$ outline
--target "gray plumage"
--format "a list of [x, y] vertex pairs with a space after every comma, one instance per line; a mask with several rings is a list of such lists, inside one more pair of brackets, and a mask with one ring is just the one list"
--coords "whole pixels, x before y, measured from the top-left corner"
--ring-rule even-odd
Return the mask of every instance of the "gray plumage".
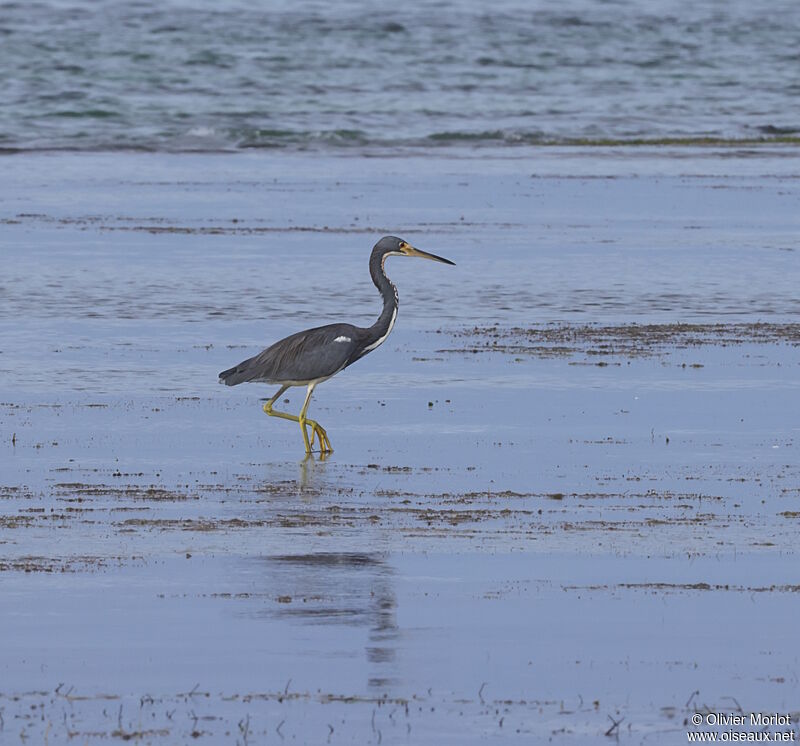
[[313, 380], [329, 378], [359, 359], [360, 342], [368, 331], [346, 323], [336, 323], [298, 332], [275, 343], [257, 355], [220, 374], [220, 381], [230, 386], [253, 381], [280, 384], [304, 385]]
[[[396, 288], [386, 276], [384, 265], [386, 258], [392, 255], [421, 257], [453, 265], [451, 261], [416, 249], [400, 238], [389, 236], [381, 239], [373, 248], [369, 263], [370, 274], [383, 299], [383, 310], [374, 324], [364, 328], [344, 323], [331, 324], [302, 331], [280, 340], [258, 354], [221, 373], [219, 377], [221, 382], [231, 386], [247, 382], [263, 382], [281, 385], [280, 390], [263, 406], [266, 414], [300, 422], [307, 453], [310, 452], [315, 437], [319, 437], [321, 452], [331, 451], [330, 444], [324, 429], [317, 423], [306, 418], [306, 411], [315, 386], [334, 375], [379, 346], [392, 330], [398, 312], [398, 296]], [[276, 400], [289, 386], [308, 386], [304, 404], [298, 416], [272, 410], [272, 406]], [[310, 443], [306, 430], [307, 425], [313, 429]]]

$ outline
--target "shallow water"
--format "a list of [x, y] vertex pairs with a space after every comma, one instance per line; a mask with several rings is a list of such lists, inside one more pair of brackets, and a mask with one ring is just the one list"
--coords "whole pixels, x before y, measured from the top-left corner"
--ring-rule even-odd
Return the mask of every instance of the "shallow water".
[[[22, 317], [55, 330], [54, 318], [102, 329], [111, 320], [136, 334], [137, 323], [148, 322], [144, 335], [152, 345], [151, 320], [159, 319], [160, 336], [171, 326], [189, 342], [254, 344], [303, 323], [348, 315], [370, 324], [380, 306], [366, 270], [366, 254], [379, 235], [397, 232], [421, 247], [453, 258], [461, 269], [392, 260], [389, 272], [399, 286], [403, 326], [431, 331], [445, 323], [452, 328], [493, 323], [661, 321], [786, 320], [797, 315], [798, 196], [795, 148], [733, 158], [718, 151], [684, 160], [685, 151], [601, 153], [589, 160], [584, 149], [558, 151], [528, 151], [524, 158], [493, 157], [433, 159], [425, 157], [349, 159], [316, 155], [222, 156], [37, 156], [4, 159], [3, 234], [6, 246], [0, 310], [6, 318]], [[263, 318], [277, 324], [276, 333], [263, 326]]]
[[798, 139], [797, 37], [800, 30], [800, 8], [789, 0], [773, 3], [652, 0], [648, 2], [572, 0], [558, 4], [496, 0], [489, 9], [480, 2], [427, 1], [403, 4], [350, 0], [333, 5], [314, 2], [243, 3], [236, 0], [197, 3], [105, 0], [88, 6], [66, 0], [3, 4], [0, 19], [0, 63], [5, 82], [0, 122], [0, 147], [12, 150], [66, 149], [219, 150], [278, 148], [354, 151], [484, 145], [682, 139], [690, 141], [777, 138]]
[[[4, 591], [0, 699], [3, 735], [35, 742], [115, 741], [236, 743], [286, 740], [372, 743], [607, 742], [606, 731], [636, 744], [685, 740], [684, 720], [698, 709], [788, 711], [797, 706], [798, 680], [796, 537], [799, 505], [798, 430], [798, 195], [793, 150], [684, 159], [683, 152], [565, 150], [526, 154], [526, 158], [345, 159], [298, 154], [200, 155], [24, 155], [5, 158], [0, 235], [0, 574]], [[380, 305], [365, 268], [370, 245], [386, 231], [455, 260], [457, 267], [394, 259], [386, 265], [401, 294], [398, 325], [383, 347], [316, 390], [310, 411], [329, 430], [335, 453], [304, 460], [297, 426], [265, 418], [259, 407], [267, 387], [221, 387], [215, 374], [285, 333], [334, 318], [370, 323]]]

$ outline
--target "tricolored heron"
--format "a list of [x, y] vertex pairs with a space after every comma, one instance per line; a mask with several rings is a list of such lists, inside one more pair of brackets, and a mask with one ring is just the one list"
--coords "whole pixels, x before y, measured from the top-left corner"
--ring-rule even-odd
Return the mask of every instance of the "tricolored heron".
[[[372, 326], [365, 328], [343, 323], [331, 324], [302, 331], [278, 341], [257, 355], [219, 374], [220, 382], [230, 386], [245, 382], [263, 382], [280, 385], [280, 389], [262, 407], [265, 414], [299, 422], [302, 431], [306, 453], [310, 453], [315, 437], [319, 438], [320, 453], [333, 451], [326, 431], [315, 421], [307, 418], [306, 414], [313, 391], [317, 385], [333, 376], [382, 344], [392, 330], [398, 312], [398, 296], [396, 288], [386, 275], [384, 265], [388, 256], [404, 256], [419, 257], [453, 265], [451, 261], [415, 248], [400, 238], [388, 236], [379, 240], [372, 250], [369, 262], [370, 274], [383, 299], [383, 309], [378, 319]], [[307, 392], [300, 414], [296, 415], [273, 410], [273, 403], [291, 386], [307, 386]], [[306, 425], [312, 429], [310, 441], [306, 430]]]

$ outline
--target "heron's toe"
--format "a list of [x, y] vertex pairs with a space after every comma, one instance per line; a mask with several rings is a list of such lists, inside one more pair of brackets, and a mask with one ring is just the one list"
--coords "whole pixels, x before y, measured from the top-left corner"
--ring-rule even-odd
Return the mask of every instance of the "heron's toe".
[[316, 439], [318, 441], [321, 453], [332, 452], [330, 441], [324, 428], [315, 421], [314, 420], [306, 419], [303, 423], [304, 427], [309, 427], [311, 431], [311, 438], [308, 440], [309, 450], [313, 445]]
[[332, 450], [331, 444], [326, 432], [321, 426], [318, 426], [319, 434], [318, 432], [320, 442], [321, 452], [331, 452]]

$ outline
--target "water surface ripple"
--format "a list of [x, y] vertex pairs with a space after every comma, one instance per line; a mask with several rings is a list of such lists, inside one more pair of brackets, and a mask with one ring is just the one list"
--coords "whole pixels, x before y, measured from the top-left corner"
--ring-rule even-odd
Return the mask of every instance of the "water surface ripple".
[[772, 139], [794, 140], [798, 135], [797, 39], [800, 34], [800, 6], [792, 2], [655, 2], [570, 0], [557, 5], [498, 0], [490, 8], [479, 2], [366, 3], [350, 0], [336, 4], [273, 2], [254, 5], [235, 1], [197, 3], [105, 0], [88, 6], [55, 0], [49, 2], [4, 4], [0, 16], [0, 70], [4, 71], [3, 107], [0, 111], [0, 149], [56, 149], [232, 150], [258, 148], [356, 149], [496, 144], [681, 140], [690, 142]]

